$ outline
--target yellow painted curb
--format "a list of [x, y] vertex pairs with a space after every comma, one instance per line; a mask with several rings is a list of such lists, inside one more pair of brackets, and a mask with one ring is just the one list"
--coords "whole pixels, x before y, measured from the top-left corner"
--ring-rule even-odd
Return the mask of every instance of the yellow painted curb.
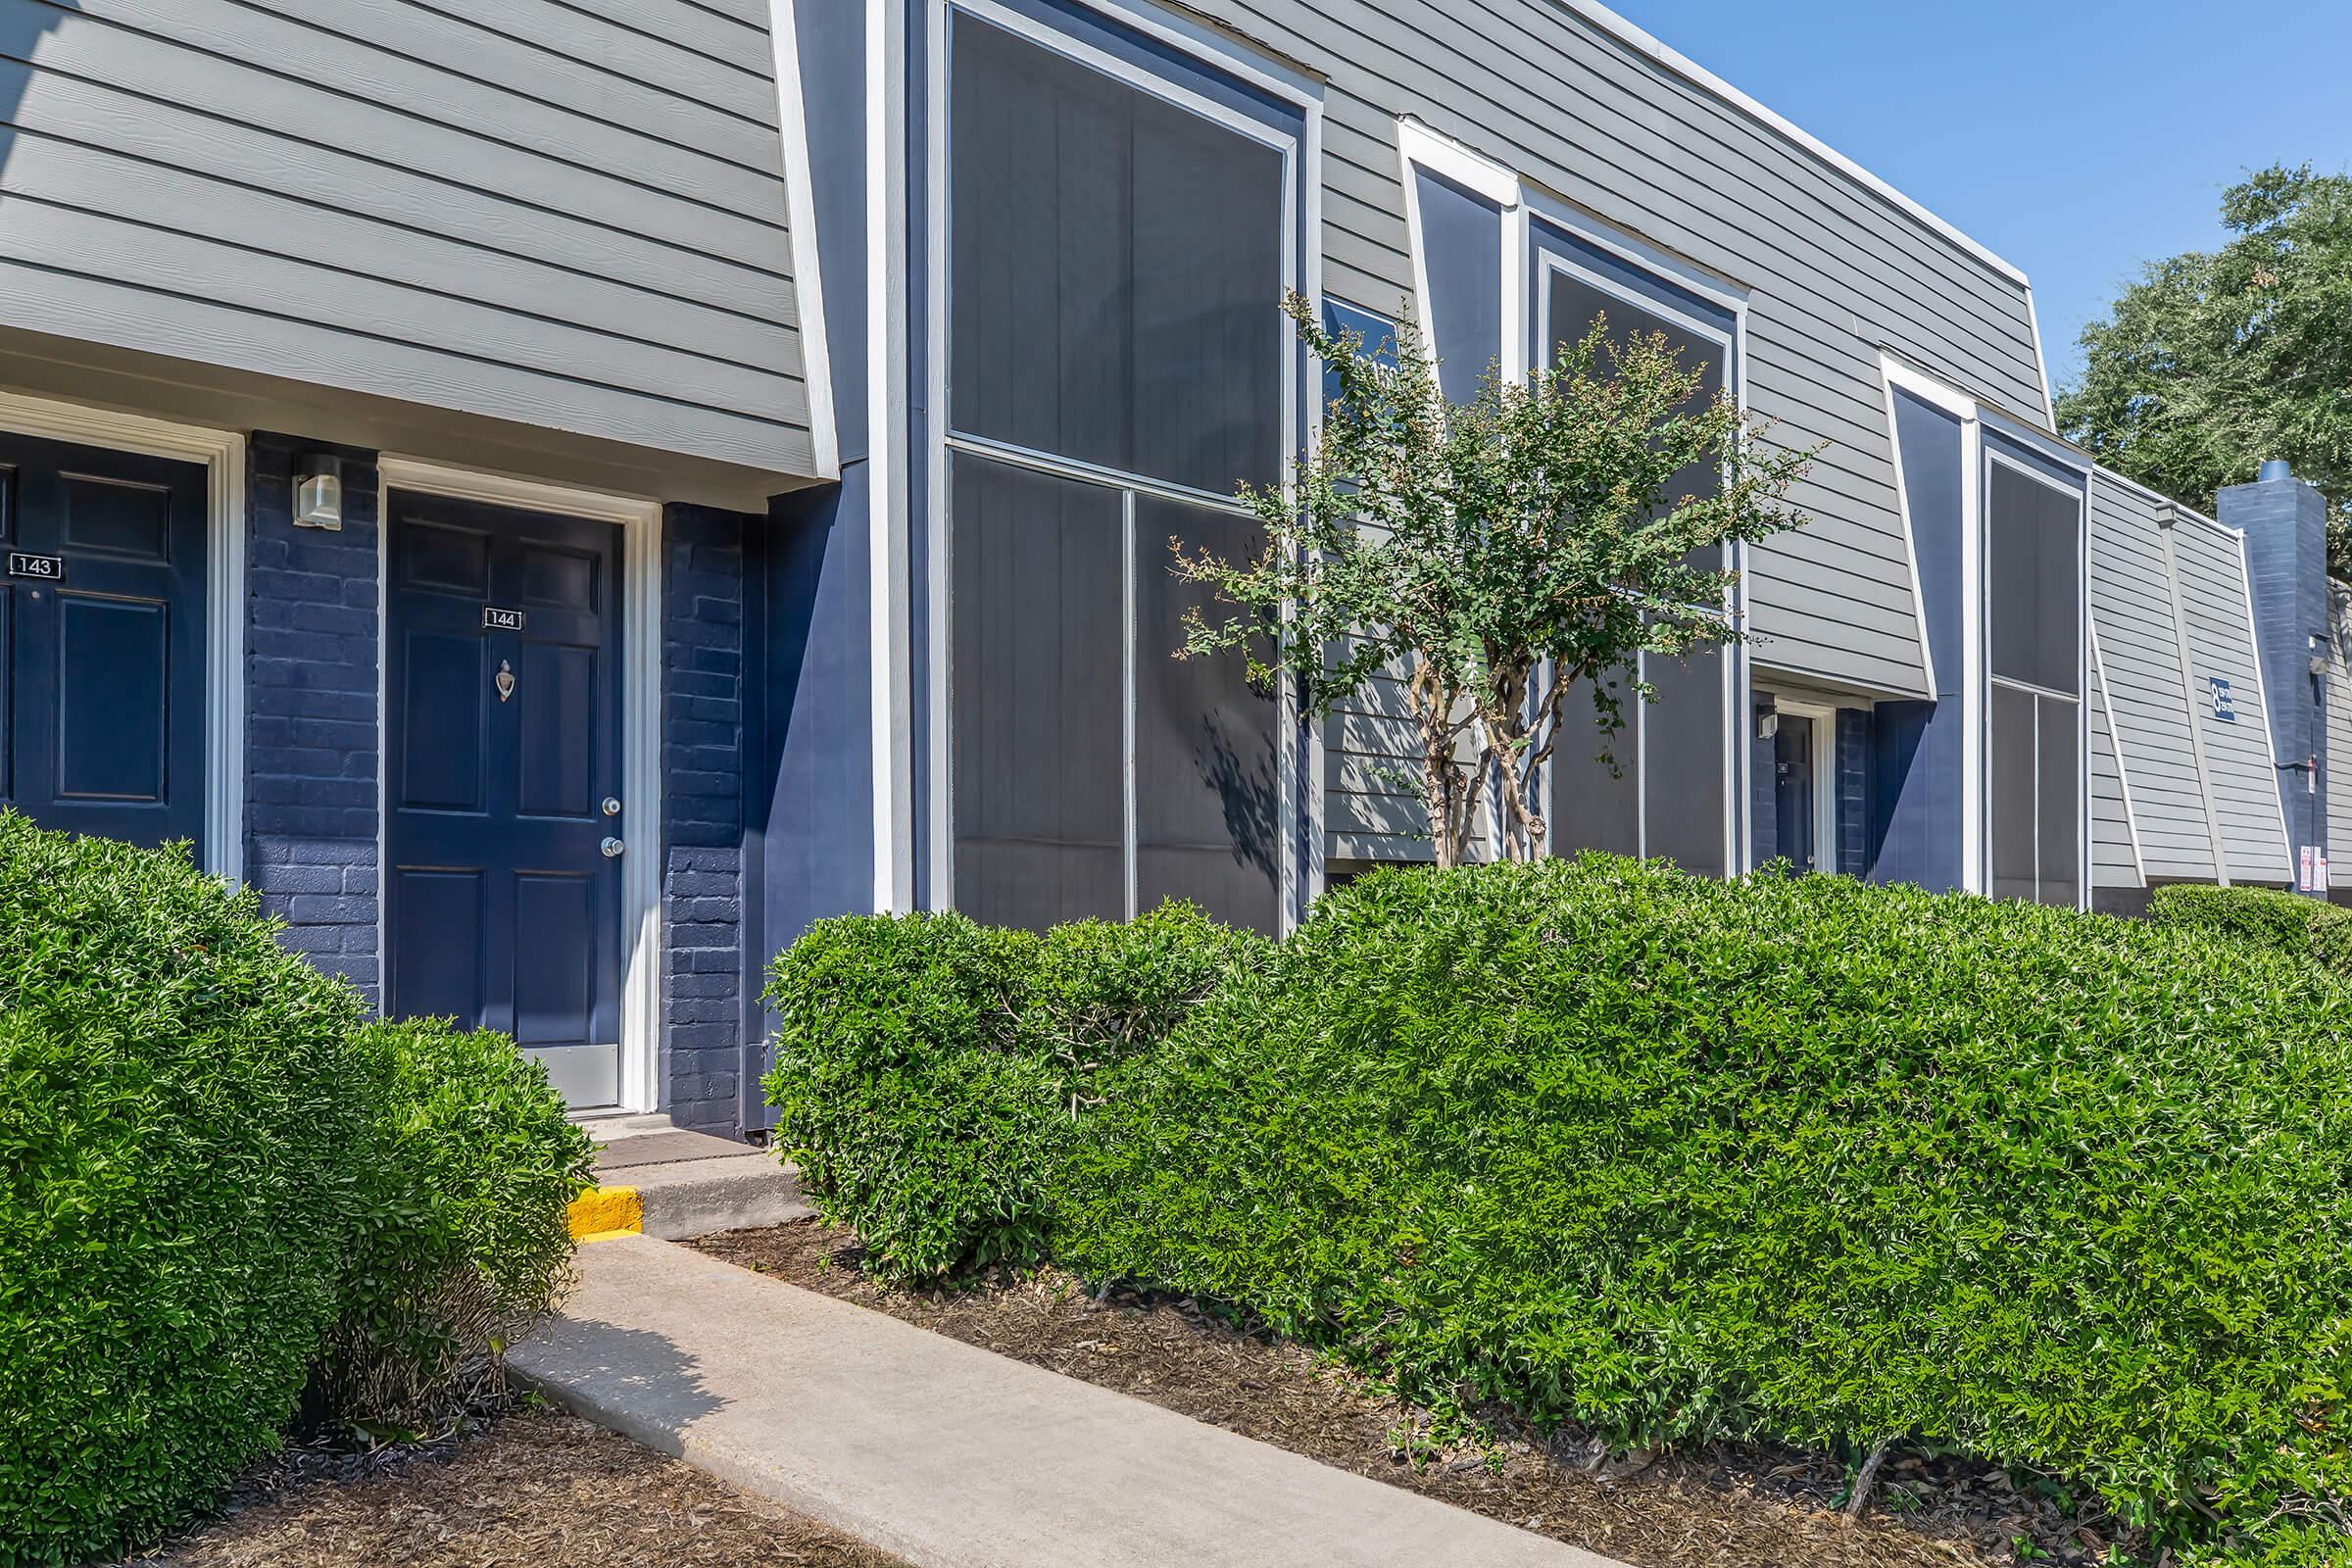
[[642, 1233], [643, 1204], [635, 1188], [620, 1186], [593, 1188], [571, 1201], [567, 1210], [569, 1234], [574, 1241], [584, 1243]]

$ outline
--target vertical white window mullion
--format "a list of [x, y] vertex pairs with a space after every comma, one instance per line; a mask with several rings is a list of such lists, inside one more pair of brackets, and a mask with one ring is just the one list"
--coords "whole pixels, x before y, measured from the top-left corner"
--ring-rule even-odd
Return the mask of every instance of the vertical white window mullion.
[[[1650, 855], [1647, 840], [1647, 761], [1646, 758], [1647, 716], [1650, 705], [1638, 690], [1631, 695], [1632, 717], [1631, 724], [1635, 731], [1635, 789], [1637, 811], [1637, 857], [1645, 859]], [[1637, 652], [1636, 668], [1637, 684], [1646, 679], [1646, 652]]]
[[2036, 692], [2031, 696], [2034, 744], [2033, 779], [2034, 783], [2032, 821], [2034, 888], [2034, 897], [2036, 903], [2043, 902], [2043, 867], [2041, 861], [2042, 768], [2040, 717], [2040, 709], [2046, 699]]
[[1140, 912], [1138, 774], [1136, 757], [1140, 628], [1138, 623], [1137, 528], [1137, 493], [1131, 489], [1121, 492], [1122, 614], [1121, 751], [1123, 824], [1123, 906], [1127, 919], [1134, 919]]

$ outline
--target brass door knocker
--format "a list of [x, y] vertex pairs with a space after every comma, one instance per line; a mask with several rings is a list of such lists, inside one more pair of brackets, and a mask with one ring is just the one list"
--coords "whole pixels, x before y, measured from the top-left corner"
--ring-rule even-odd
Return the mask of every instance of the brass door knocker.
[[502, 659], [499, 669], [494, 679], [494, 684], [502, 705], [510, 700], [515, 688], [516, 678], [509, 662]]

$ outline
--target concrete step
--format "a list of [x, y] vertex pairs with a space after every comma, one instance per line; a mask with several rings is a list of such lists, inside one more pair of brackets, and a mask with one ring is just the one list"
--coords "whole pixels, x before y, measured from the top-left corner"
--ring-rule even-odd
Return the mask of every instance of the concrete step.
[[551, 1398], [616, 1431], [900, 1555], [920, 1568], [1623, 1568], [1606, 1559], [1200, 1422], [658, 1241], [630, 1236], [582, 1247], [579, 1282], [559, 1317], [510, 1352], [511, 1366]]
[[657, 1118], [638, 1118], [639, 1125], [614, 1132], [597, 1153], [598, 1177], [601, 1191], [632, 1190], [636, 1197], [642, 1234], [670, 1241], [726, 1230], [782, 1224], [813, 1212], [802, 1197], [797, 1172], [762, 1150], [706, 1134], [675, 1129]]

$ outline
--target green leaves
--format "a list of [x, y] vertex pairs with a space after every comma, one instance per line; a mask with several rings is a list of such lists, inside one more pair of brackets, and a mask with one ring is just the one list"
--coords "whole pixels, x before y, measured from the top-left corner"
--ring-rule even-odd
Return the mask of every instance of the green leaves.
[[1473, 402], [1449, 404], [1415, 325], [1400, 326], [1390, 356], [1321, 326], [1311, 302], [1293, 294], [1284, 307], [1340, 390], [1293, 485], [1241, 492], [1269, 531], [1264, 553], [1244, 564], [1177, 552], [1174, 570], [1210, 588], [1232, 614], [1189, 617], [1185, 654], [1242, 649], [1260, 682], [1288, 674], [1309, 712], [1326, 713], [1383, 671], [1402, 675], [1420, 745], [1422, 794], [1442, 864], [1459, 861], [1476, 804], [1492, 781], [1510, 805], [1510, 838], [1520, 858], [1542, 853], [1546, 829], [1533, 799], [1532, 772], [1559, 744], [1586, 745], [1566, 698], [1580, 684], [1591, 701], [1599, 745], [1623, 724], [1619, 689], [1649, 695], [1626, 674], [1642, 651], [1679, 659], [1741, 635], [1723, 610], [1736, 574], [1718, 567], [1723, 549], [1802, 524], [1785, 499], [1806, 470], [1808, 455], [1780, 449], [1746, 423], [1731, 397], [1703, 398], [1704, 369], [1682, 365], [1662, 335], [1613, 342], [1604, 319], [1525, 383], [1507, 382], [1492, 368]]
[[803, 1188], [826, 1218], [858, 1229], [871, 1269], [894, 1278], [930, 1278], [965, 1265], [1033, 1261], [1043, 1255], [1054, 1221], [1049, 1199], [1057, 1161], [1123, 1060], [1157, 1047], [1224, 977], [1263, 962], [1263, 941], [1217, 925], [1189, 905], [1169, 904], [1129, 923], [1076, 922], [1040, 936], [979, 927], [961, 914], [852, 917], [820, 922], [775, 961], [765, 997], [780, 1018], [766, 1099], [778, 1111], [774, 1147], [800, 1166]]
[[184, 848], [158, 853], [37, 831], [26, 818], [0, 809], [0, 1560], [66, 1561], [162, 1531], [277, 1437], [338, 1299], [351, 1171], [367, 1137], [365, 1102], [348, 1084], [345, 1043], [360, 1017], [357, 997], [279, 947], [249, 894], [228, 892], [191, 865]]
[[346, 1418], [406, 1430], [447, 1427], [473, 1382], [496, 1363], [501, 1348], [548, 1315], [568, 1281], [572, 1250], [566, 1207], [593, 1180], [593, 1145], [584, 1131], [570, 1122], [542, 1066], [495, 1032], [459, 1032], [442, 1020], [369, 1023], [355, 1038], [355, 1065], [367, 1074], [375, 1131], [352, 1204], [353, 1237], [342, 1309], [317, 1369], [318, 1392]]
[[2111, 466], [2200, 511], [2210, 510], [2219, 487], [2251, 481], [2261, 461], [2279, 457], [2334, 499], [2329, 529], [2331, 561], [2339, 573], [2352, 569], [2347, 530], [2352, 527], [2352, 175], [2317, 173], [2305, 167], [2264, 170], [2224, 193], [2221, 219], [2233, 237], [2219, 250], [2156, 261], [2081, 338], [2085, 363], [2079, 382], [2058, 400], [2059, 427]]
[[24, 816], [0, 809], [0, 1562], [68, 1562], [153, 1540], [200, 1506], [240, 1467], [275, 1444], [313, 1374], [346, 1413], [389, 1429], [443, 1393], [436, 1380], [489, 1351], [483, 1338], [542, 1312], [570, 1256], [563, 1210], [587, 1170], [588, 1146], [538, 1070], [500, 1036], [459, 1036], [438, 1025], [366, 1025], [359, 996], [282, 947], [250, 893], [228, 891], [191, 864], [184, 846], [161, 852], [39, 831]]
[[[860, 996], [823, 1038], [788, 1033], [772, 1088], [805, 1159], [829, 1169], [831, 1212], [863, 1227], [883, 1271], [931, 1275], [966, 1257], [1049, 1256], [1081, 1274], [1195, 1295], [1329, 1348], [1445, 1412], [1497, 1399], [1541, 1423], [1577, 1422], [1622, 1447], [1742, 1437], [1866, 1452], [1884, 1441], [1971, 1454], [2052, 1480], [2193, 1560], [2275, 1564], [2344, 1561], [2352, 1490], [2352, 1019], [2339, 985], [2304, 958], [2165, 926], [1817, 877], [1703, 882], [1663, 867], [1591, 856], [1575, 861], [1374, 874], [1325, 897], [1302, 929], [1269, 952], [1201, 923], [1015, 938], [949, 917], [835, 922], [780, 960], [773, 1000], [801, 1018]], [[1047, 976], [1122, 974], [1139, 952], [1175, 1005], [1096, 1013], [1107, 984]], [[1054, 1029], [1091, 1043], [1082, 1081], [1042, 1043]], [[875, 1045], [906, 1017], [990, 1024]], [[1064, 1025], [1029, 1024], [1049, 994]]]

